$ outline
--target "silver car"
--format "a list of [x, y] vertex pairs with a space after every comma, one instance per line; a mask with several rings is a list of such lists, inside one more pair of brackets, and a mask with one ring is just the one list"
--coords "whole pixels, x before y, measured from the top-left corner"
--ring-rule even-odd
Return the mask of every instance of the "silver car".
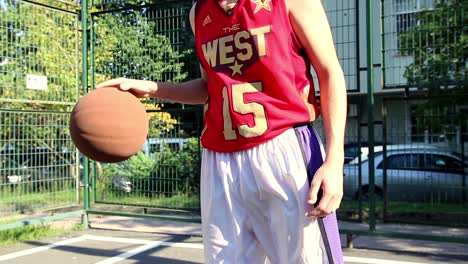
[[[468, 189], [467, 191], [468, 180], [467, 171], [468, 163], [459, 156], [441, 149], [432, 147], [428, 148], [398, 148], [392, 147], [386, 153], [384, 160], [384, 152], [376, 152], [374, 161], [375, 179], [375, 192], [378, 198], [383, 198], [384, 194], [384, 175], [386, 175], [387, 191], [388, 198], [392, 200], [405, 201], [432, 202], [459, 202], [467, 199]], [[345, 165], [344, 170], [345, 175], [344, 186], [345, 197], [357, 199], [360, 196], [365, 199], [369, 194], [369, 161], [367, 157], [361, 157], [361, 163], [355, 161]], [[359, 169], [362, 176], [359, 185]]]

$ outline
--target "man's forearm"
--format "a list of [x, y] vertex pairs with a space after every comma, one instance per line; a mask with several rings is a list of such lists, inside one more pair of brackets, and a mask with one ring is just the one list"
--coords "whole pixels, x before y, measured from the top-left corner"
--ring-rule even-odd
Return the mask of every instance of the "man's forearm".
[[346, 86], [343, 74], [341, 70], [335, 70], [337, 71], [320, 76], [319, 83], [321, 88], [320, 97], [323, 121], [325, 131], [326, 143], [326, 162], [338, 163], [342, 164], [344, 161], [344, 139], [346, 118], [347, 106], [347, 101]]
[[187, 104], [203, 104], [207, 101], [208, 94], [206, 86], [206, 81], [201, 78], [181, 83], [157, 82], [157, 90], [151, 94], [151, 97], [163, 99], [180, 103]]

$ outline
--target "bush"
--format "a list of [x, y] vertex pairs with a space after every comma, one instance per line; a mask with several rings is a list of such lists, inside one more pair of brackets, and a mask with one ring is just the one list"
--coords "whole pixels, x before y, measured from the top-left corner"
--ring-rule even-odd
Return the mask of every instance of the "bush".
[[147, 156], [142, 152], [138, 152], [135, 156], [124, 162], [113, 164], [108, 164], [104, 166], [103, 174], [104, 178], [101, 182], [101, 192], [105, 191], [107, 187], [112, 185], [112, 177], [117, 176], [126, 177], [132, 184], [132, 192], [137, 192], [146, 196], [160, 195], [169, 196], [181, 194], [198, 194], [199, 190], [200, 160], [200, 147], [198, 138], [189, 138], [181, 151], [173, 150], [164, 144], [162, 151], [154, 153], [154, 158]]

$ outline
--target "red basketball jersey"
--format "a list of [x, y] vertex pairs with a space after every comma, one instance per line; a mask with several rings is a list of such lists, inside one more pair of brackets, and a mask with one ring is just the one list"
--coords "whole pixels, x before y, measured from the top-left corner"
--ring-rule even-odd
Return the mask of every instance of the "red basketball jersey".
[[208, 74], [208, 88], [209, 98], [205, 106], [205, 114], [202, 144], [205, 148], [221, 152], [231, 152], [243, 150], [268, 141], [293, 126], [314, 120], [318, 114], [318, 106], [315, 96], [310, 68], [310, 63], [291, 26], [284, 0], [239, 0], [231, 14], [226, 13], [217, 0], [197, 0], [195, 15], [195, 37], [197, 53], [202, 66]]

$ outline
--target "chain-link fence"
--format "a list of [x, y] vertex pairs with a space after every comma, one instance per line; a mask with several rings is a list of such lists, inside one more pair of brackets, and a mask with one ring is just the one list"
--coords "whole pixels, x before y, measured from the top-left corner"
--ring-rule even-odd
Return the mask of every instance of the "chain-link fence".
[[[462, 1], [400, 0], [383, 0], [380, 6], [374, 8], [371, 16], [375, 22], [373, 34], [380, 33], [380, 40], [374, 38], [376, 50], [380, 49], [381, 54], [366, 50], [366, 46], [360, 45], [361, 55], [372, 54], [378, 59], [373, 66], [376, 80], [381, 73], [382, 81], [376, 83], [374, 112], [375, 120], [373, 124], [368, 123], [369, 108], [367, 97], [367, 86], [359, 89], [362, 94], [349, 91], [349, 100], [347, 132], [345, 150], [345, 192], [340, 219], [363, 221], [378, 219], [389, 222], [465, 226], [468, 218], [467, 209], [467, 136], [466, 131], [468, 120], [466, 98], [468, 94], [466, 87], [466, 46], [466, 3]], [[371, 216], [370, 169], [375, 175], [376, 214]], [[370, 125], [373, 130], [374, 156], [370, 158], [368, 131]], [[335, 42], [343, 42], [341, 35], [334, 34]], [[369, 168], [369, 159], [374, 159], [374, 168]], [[361, 59], [361, 68], [366, 70], [365, 59]], [[360, 74], [364, 84], [368, 76]], [[360, 32], [366, 31], [366, 27], [362, 25]]]
[[[199, 182], [201, 145], [198, 140], [202, 115], [201, 109], [157, 100], [144, 101], [150, 120], [150, 126], [148, 138], [142, 149], [137, 155], [126, 161], [118, 164], [100, 164], [93, 182], [94, 197], [96, 204], [94, 208], [110, 208], [103, 205], [122, 205], [149, 208], [195, 210], [199, 210]], [[193, 34], [187, 18], [192, 2], [147, 4], [140, 6], [136, 6], [129, 2], [101, 2], [94, 5], [91, 14], [91, 69], [92, 83], [98, 83], [107, 79], [121, 77], [150, 80], [178, 82], [195, 77], [198, 73], [198, 66], [193, 49]]]
[[7, 0], [0, 3], [0, 82], [0, 216], [2, 220], [24, 216], [31, 218], [38, 213], [61, 208], [71, 208], [79, 204], [80, 167], [77, 160], [78, 154], [70, 139], [68, 129], [68, 119], [70, 108], [78, 98], [81, 53], [79, 49], [80, 39], [77, 5], [72, 2]]

